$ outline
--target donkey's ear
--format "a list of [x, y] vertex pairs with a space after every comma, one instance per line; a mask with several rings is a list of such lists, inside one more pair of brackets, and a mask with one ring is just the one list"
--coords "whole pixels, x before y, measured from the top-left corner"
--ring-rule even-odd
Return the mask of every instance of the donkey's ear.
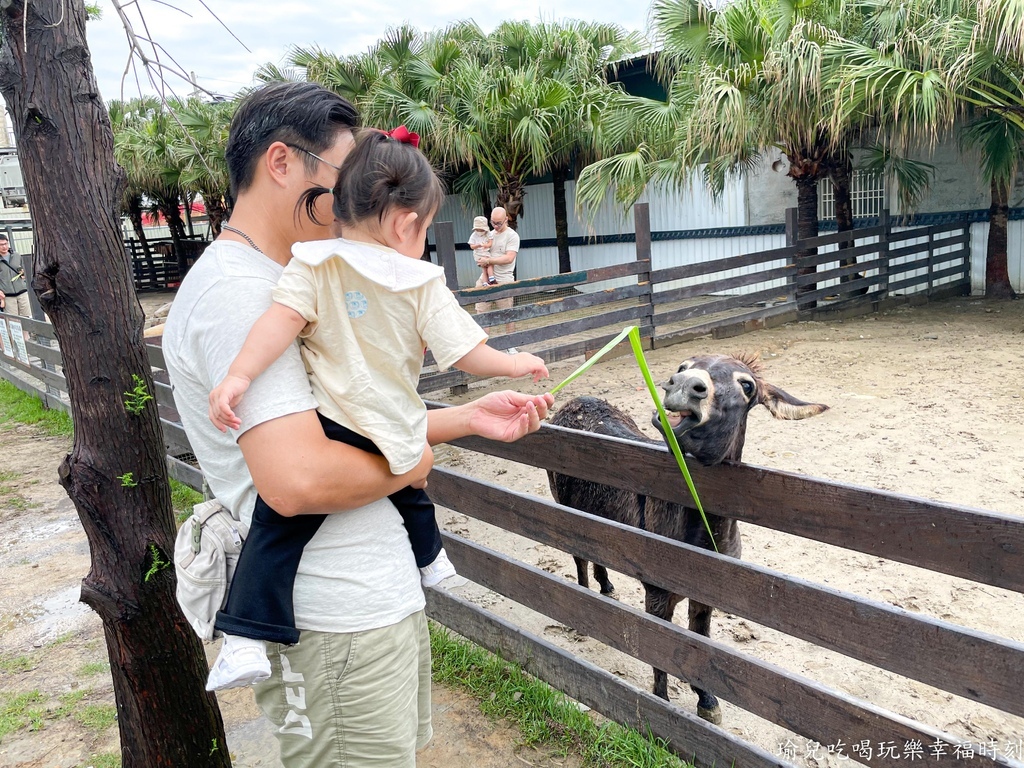
[[762, 382], [760, 402], [765, 406], [776, 419], [789, 420], [799, 420], [815, 416], [829, 410], [829, 406], [822, 404], [808, 403], [793, 397], [783, 390], [766, 382]]

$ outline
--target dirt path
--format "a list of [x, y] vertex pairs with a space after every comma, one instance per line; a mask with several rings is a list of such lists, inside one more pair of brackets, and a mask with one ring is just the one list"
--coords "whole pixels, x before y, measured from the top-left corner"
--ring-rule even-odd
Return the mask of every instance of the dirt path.
[[[797, 396], [832, 406], [828, 414], [803, 422], [774, 422], [762, 408], [749, 417], [746, 462], [1017, 515], [1024, 511], [1024, 403], [1020, 372], [1024, 367], [1024, 302], [997, 303], [966, 299], [843, 322], [795, 324], [724, 341], [702, 340], [648, 354], [657, 381], [669, 375], [687, 355], [703, 351], [754, 350], [763, 355], [768, 380]], [[0, 666], [0, 689], [17, 692], [40, 689], [56, 708], [59, 696], [88, 689], [82, 704], [111, 702], [109, 672], [92, 670], [106, 661], [98, 619], [77, 601], [77, 586], [89, 566], [84, 535], [55, 475], [66, 443], [19, 428], [0, 434], [0, 517], [6, 534], [0, 540], [0, 659], [27, 656], [31, 669], [11, 672]], [[744, 559], [846, 591], [1024, 642], [1024, 603], [1019, 595], [746, 525], [743, 529]], [[716, 614], [713, 636], [731, 646], [896, 712], [965, 738], [995, 742], [1000, 753], [1021, 759], [1024, 721], [867, 666], [733, 616]], [[452, 768], [545, 765], [536, 755], [516, 755], [515, 736], [480, 717], [474, 703], [450, 691], [438, 691], [434, 701], [439, 733], [419, 765]], [[116, 728], [98, 733], [69, 717], [47, 721], [44, 731], [20, 731], [0, 740], [0, 766], [85, 766], [90, 755], [116, 750]], [[649, 668], [490, 592], [471, 587], [467, 594], [481, 604], [647, 688], [651, 682]], [[646, 424], [650, 406], [631, 357], [599, 364], [564, 393], [566, 398], [586, 393], [604, 397]], [[238, 766], [277, 766], [273, 743], [246, 691], [234, 691], [220, 699]], [[442, 509], [442, 524], [571, 580], [576, 572], [569, 556]], [[443, 446], [437, 461], [520, 491], [549, 496], [544, 472]], [[812, 767], [840, 763], [809, 752], [805, 741], [724, 702], [724, 727], [776, 753], [790, 740], [796, 761]], [[640, 584], [615, 574], [620, 599], [642, 608]], [[685, 684], [670, 681], [671, 694], [683, 707], [694, 708], [696, 699]], [[577, 363], [555, 364], [551, 379], [560, 381]], [[474, 387], [467, 397], [480, 395], [486, 387]]]

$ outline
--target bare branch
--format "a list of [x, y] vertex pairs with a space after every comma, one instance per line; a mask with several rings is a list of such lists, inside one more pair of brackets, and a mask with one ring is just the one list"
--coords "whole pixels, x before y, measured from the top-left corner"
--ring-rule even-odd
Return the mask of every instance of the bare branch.
[[245, 48], [247, 52], [252, 53], [252, 52], [234, 33], [211, 9], [204, 0], [199, 0], [200, 4], [213, 16], [236, 41]]

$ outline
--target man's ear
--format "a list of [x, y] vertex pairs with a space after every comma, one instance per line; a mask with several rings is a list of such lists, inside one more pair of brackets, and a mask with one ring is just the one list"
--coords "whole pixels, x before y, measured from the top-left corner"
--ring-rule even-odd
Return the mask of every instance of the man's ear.
[[287, 145], [279, 141], [275, 141], [268, 148], [264, 155], [262, 164], [272, 182], [280, 186], [286, 186], [289, 168], [295, 161], [291, 154]]

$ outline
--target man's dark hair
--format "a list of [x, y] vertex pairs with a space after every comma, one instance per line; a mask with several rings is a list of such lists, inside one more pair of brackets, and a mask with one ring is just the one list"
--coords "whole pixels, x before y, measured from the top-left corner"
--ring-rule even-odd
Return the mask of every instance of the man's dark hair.
[[[252, 184], [258, 162], [272, 143], [278, 141], [318, 154], [332, 146], [340, 130], [355, 128], [358, 124], [358, 113], [351, 103], [318, 84], [289, 82], [267, 85], [252, 93], [241, 102], [232, 119], [226, 150], [226, 157], [232, 194], [235, 198]], [[315, 172], [317, 160], [302, 151], [310, 175]]]
[[0, 232], [0, 240], [7, 241], [8, 241], [8, 236], [4, 233]]
[[336, 220], [343, 225], [354, 225], [372, 217], [381, 222], [390, 209], [397, 208], [416, 212], [422, 220], [436, 213], [446, 197], [444, 188], [436, 173], [423, 153], [411, 144], [403, 143], [375, 129], [363, 129], [357, 139], [356, 144], [344, 161], [333, 190], [320, 187], [309, 188], [299, 199], [299, 205], [304, 205], [310, 218], [316, 221], [315, 206], [318, 197], [333, 192], [333, 212]]

